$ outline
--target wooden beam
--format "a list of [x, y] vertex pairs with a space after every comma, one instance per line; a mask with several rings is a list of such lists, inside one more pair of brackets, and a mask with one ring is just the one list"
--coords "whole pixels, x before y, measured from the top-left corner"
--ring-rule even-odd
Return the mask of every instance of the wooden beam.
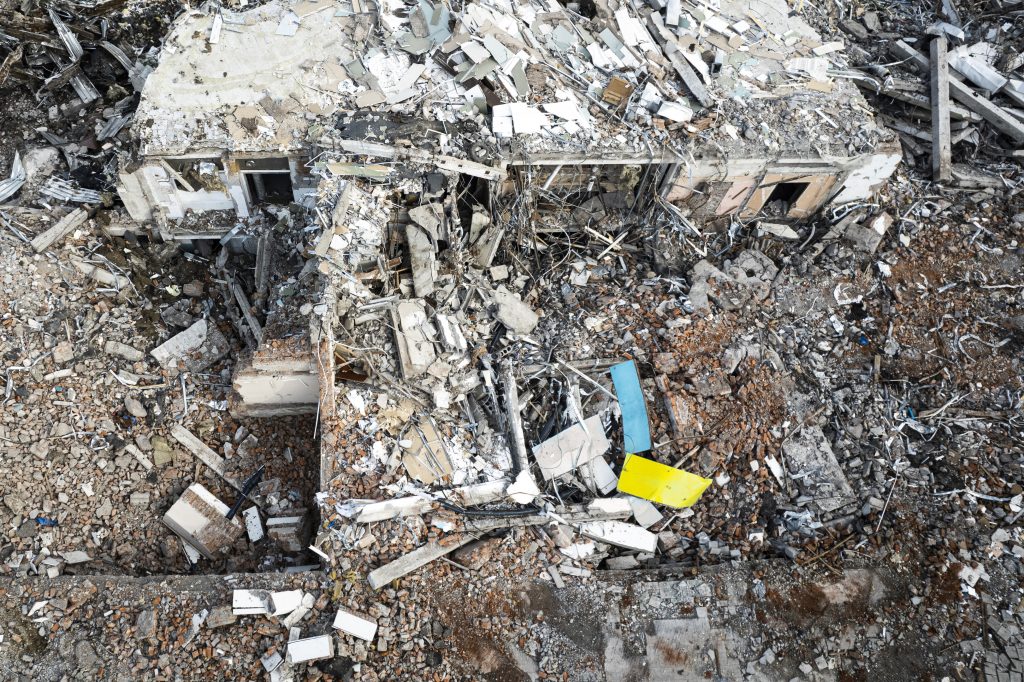
[[895, 118], [883, 115], [879, 117], [885, 125], [890, 128], [904, 134], [921, 140], [930, 144], [933, 140], [932, 133]]
[[12, 69], [13, 65], [21, 61], [23, 54], [23, 45], [18, 45], [13, 51], [8, 54], [0, 65], [0, 86], [2, 86]]
[[503, 376], [505, 393], [506, 409], [508, 424], [510, 450], [517, 467], [517, 473], [524, 472], [531, 476], [527, 449], [520, 410], [520, 403], [517, 384], [515, 380], [513, 365], [509, 362], [504, 368]]
[[235, 479], [227, 474], [225, 460], [182, 425], [174, 423], [169, 430], [170, 435], [180, 444], [190, 451], [195, 457], [205, 464], [227, 483], [237, 490], [241, 491], [241, 484]]
[[[910, 105], [920, 109], [921, 118], [930, 118], [931, 102], [928, 96], [917, 92], [882, 86], [874, 78], [866, 77], [852, 79], [855, 84], [863, 90], [876, 95], [883, 95]], [[981, 115], [950, 102], [949, 108], [951, 119], [979, 123], [983, 121]]]
[[105, 2], [101, 2], [94, 6], [94, 7], [83, 10], [83, 15], [93, 17], [109, 14], [113, 12], [113, 10], [118, 9], [124, 5], [127, 4], [128, 0], [106, 0]]
[[[551, 514], [544, 513], [519, 516], [468, 516], [463, 518], [464, 527], [466, 531], [482, 533], [500, 529], [551, 524], [553, 518]], [[555, 509], [555, 515], [564, 522], [570, 524], [612, 520], [624, 520], [633, 514], [632, 510], [627, 503], [624, 507], [610, 509], [592, 508], [588, 505], [569, 505]], [[610, 500], [619, 498], [606, 498]]]
[[474, 535], [470, 533], [444, 537], [435, 542], [430, 542], [395, 560], [370, 572], [367, 578], [372, 589], [379, 589], [390, 583], [476, 539]]
[[[996, 129], [1017, 142], [1024, 143], [1024, 125], [1001, 107], [978, 95], [968, 86], [954, 76], [949, 75], [949, 94], [969, 109], [979, 114]], [[930, 70], [930, 62], [928, 58], [903, 41], [898, 40], [890, 44], [890, 51], [896, 56], [909, 62], [921, 72], [927, 74]]]
[[652, 12], [647, 17], [648, 27], [656, 40], [662, 47], [665, 54], [673, 68], [696, 99], [705, 107], [711, 107], [714, 102], [697, 73], [683, 57], [683, 49], [665, 25], [659, 12]]
[[48, 248], [56, 242], [62, 239], [72, 231], [88, 219], [88, 212], [82, 208], [78, 208], [67, 215], [47, 230], [34, 238], [31, 242], [31, 246], [36, 253], [40, 253]]
[[232, 292], [246, 322], [249, 326], [257, 345], [261, 344], [263, 339], [263, 331], [261, 326], [252, 312], [250, 303], [244, 291], [237, 281], [232, 278], [229, 281]]
[[930, 51], [930, 60], [931, 74], [930, 78], [932, 115], [932, 169], [933, 179], [937, 182], [945, 182], [951, 180], [951, 145], [949, 75], [947, 59], [947, 41], [944, 35], [932, 39]]
[[174, 179], [178, 181], [188, 192], [195, 192], [196, 190], [187, 180], [164, 159], [160, 157], [159, 163], [164, 170]]
[[55, 74], [49, 77], [44, 81], [43, 88], [48, 91], [53, 91], [64, 87], [74, 78], [81, 73], [80, 62], [76, 62], [71, 64]]

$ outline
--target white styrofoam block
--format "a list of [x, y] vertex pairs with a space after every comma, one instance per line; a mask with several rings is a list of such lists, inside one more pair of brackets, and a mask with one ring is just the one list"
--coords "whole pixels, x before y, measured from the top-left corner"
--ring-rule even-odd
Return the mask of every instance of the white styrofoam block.
[[272, 615], [279, 617], [290, 613], [299, 607], [302, 601], [303, 595], [303, 590], [291, 590], [289, 591], [275, 592], [271, 594], [271, 611]]
[[233, 591], [232, 608], [234, 615], [261, 615], [270, 613], [271, 605], [270, 601], [271, 597], [269, 592], [265, 590], [237, 589]]
[[255, 543], [264, 537], [264, 532], [261, 520], [259, 515], [259, 511], [258, 507], [254, 506], [242, 512], [245, 523], [246, 529], [250, 542]]
[[648, 500], [631, 496], [626, 497], [632, 509], [634, 520], [642, 527], [647, 528], [662, 520], [663, 516], [659, 510]]
[[376, 622], [365, 618], [343, 609], [339, 609], [333, 624], [334, 628], [355, 636], [366, 641], [372, 641], [378, 628]]
[[320, 660], [333, 657], [334, 653], [333, 637], [328, 634], [289, 641], [288, 646], [288, 657], [292, 663], [300, 663]]
[[618, 521], [605, 521], [581, 524], [580, 531], [582, 535], [597, 541], [632, 550], [651, 553], [655, 553], [657, 546], [657, 535], [648, 531], [640, 526]]

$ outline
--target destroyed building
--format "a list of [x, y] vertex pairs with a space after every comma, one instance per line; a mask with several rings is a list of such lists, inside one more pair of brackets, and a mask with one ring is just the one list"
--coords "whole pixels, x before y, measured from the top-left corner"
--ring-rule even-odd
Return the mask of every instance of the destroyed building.
[[[474, 252], [479, 269], [488, 267], [509, 228], [498, 204], [534, 193], [541, 208], [553, 200], [573, 204], [592, 219], [608, 208], [669, 211], [674, 222], [693, 230], [728, 229], [732, 221], [764, 220], [766, 230], [785, 231], [787, 221], [805, 219], [826, 205], [864, 201], [889, 177], [902, 156], [895, 136], [878, 126], [855, 84], [828, 76], [829, 58], [842, 44], [824, 42], [782, 3], [738, 4], [700, 11], [596, 8], [603, 30], [558, 7], [473, 3], [453, 27], [447, 9], [424, 2], [403, 18], [393, 9], [382, 13], [382, 35], [370, 30], [376, 8], [309, 3], [271, 3], [245, 11], [186, 12], [179, 18], [143, 91], [133, 127], [138, 149], [121, 164], [119, 193], [132, 217], [166, 240], [228, 239], [260, 243], [257, 287], [265, 286], [270, 262], [267, 217], [257, 206], [298, 203], [337, 217], [347, 209], [323, 203], [323, 179], [360, 178], [372, 186], [400, 181], [401, 202], [419, 201], [418, 211], [435, 211], [410, 237], [417, 296], [430, 295], [436, 274], [430, 250], [460, 240]], [[274, 414], [268, 400], [292, 411], [312, 410], [317, 401], [309, 347], [301, 348], [292, 325], [276, 325], [278, 340], [288, 336], [291, 359], [266, 359], [267, 341], [236, 382], [250, 414]], [[476, 209], [430, 201], [468, 192], [476, 199]], [[316, 248], [319, 257], [348, 247], [342, 234]], [[375, 217], [382, 244], [384, 223], [397, 219], [395, 207]], [[372, 261], [374, 243], [361, 255]]]
[[[944, 41], [926, 60], [917, 41], [884, 29], [875, 10], [791, 6], [785, 1], [445, 0], [227, 0], [168, 10], [157, 48], [131, 38], [132, 2], [20, 2], [12, 20], [0, 19], [0, 83], [32, 84], [36, 105], [64, 96], [25, 137], [54, 146], [17, 150], [0, 191], [2, 281], [0, 355], [7, 358], [0, 473], [23, 483], [0, 499], [10, 519], [0, 555], [13, 579], [0, 584], [0, 662], [37, 679], [586, 680], [998, 679], [1024, 673], [1021, 395], [1020, 214], [1007, 219], [1024, 175], [997, 162], [983, 172], [942, 163], [942, 116], [955, 118], [958, 149], [1019, 139], [1019, 113], [989, 101], [1018, 101], [1018, 81], [990, 71], [1020, 71], [1024, 60], [966, 43], [948, 61], [985, 96], [945, 73]], [[914, 167], [925, 133], [894, 116], [888, 99], [932, 112], [935, 172], [971, 193], [923, 182]], [[936, 72], [931, 101], [911, 79], [894, 79], [888, 67]], [[965, 37], [949, 1], [935, 41]], [[975, 29], [995, 44], [1005, 27], [985, 20]], [[906, 63], [874, 65], [886, 50]]]
[[[665, 12], [624, 5], [614, 12], [600, 3], [589, 21], [555, 4], [471, 3], [454, 24], [446, 7], [422, 2], [403, 17], [398, 4], [380, 7], [380, 26], [374, 30], [377, 8], [358, 3], [272, 3], [244, 11], [188, 12], [177, 20], [143, 93], [133, 126], [139, 144], [135, 157], [122, 168], [120, 193], [136, 221], [155, 220], [172, 239], [196, 236], [180, 223], [186, 214], [223, 211], [243, 219], [254, 215], [256, 204], [302, 202], [311, 197], [322, 174], [388, 178], [411, 162], [423, 173], [459, 173], [491, 182], [490, 191], [502, 196], [530, 184], [563, 197], [617, 196], [616, 202], [684, 201], [696, 222], [724, 217], [802, 219], [828, 204], [866, 200], [892, 173], [902, 154], [894, 135], [878, 125], [853, 82], [831, 77], [829, 55], [842, 50], [842, 43], [826, 43], [782, 2], [724, 3], [717, 9], [684, 9], [672, 2]], [[228, 220], [208, 229], [213, 236], [234, 225]]]

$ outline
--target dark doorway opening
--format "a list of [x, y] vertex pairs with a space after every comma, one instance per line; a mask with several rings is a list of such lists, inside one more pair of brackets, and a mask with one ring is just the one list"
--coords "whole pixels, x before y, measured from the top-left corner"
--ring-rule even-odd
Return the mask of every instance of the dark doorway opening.
[[293, 202], [294, 198], [290, 172], [260, 172], [258, 173], [246, 173], [246, 180], [250, 196], [256, 202], [262, 202], [276, 204], [288, 204]]
[[800, 197], [809, 185], [809, 183], [797, 182], [782, 182], [775, 185], [764, 205], [770, 205], [779, 201], [784, 202], [787, 208], [793, 205]]

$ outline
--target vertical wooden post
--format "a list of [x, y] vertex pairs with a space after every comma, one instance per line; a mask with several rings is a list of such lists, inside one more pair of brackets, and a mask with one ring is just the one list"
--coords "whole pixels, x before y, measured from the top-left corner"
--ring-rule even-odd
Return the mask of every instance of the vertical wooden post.
[[949, 71], [947, 60], [947, 40], [945, 36], [939, 36], [932, 40], [930, 55], [931, 104], [932, 122], [932, 165], [933, 181], [942, 182], [951, 180], [951, 149]]

